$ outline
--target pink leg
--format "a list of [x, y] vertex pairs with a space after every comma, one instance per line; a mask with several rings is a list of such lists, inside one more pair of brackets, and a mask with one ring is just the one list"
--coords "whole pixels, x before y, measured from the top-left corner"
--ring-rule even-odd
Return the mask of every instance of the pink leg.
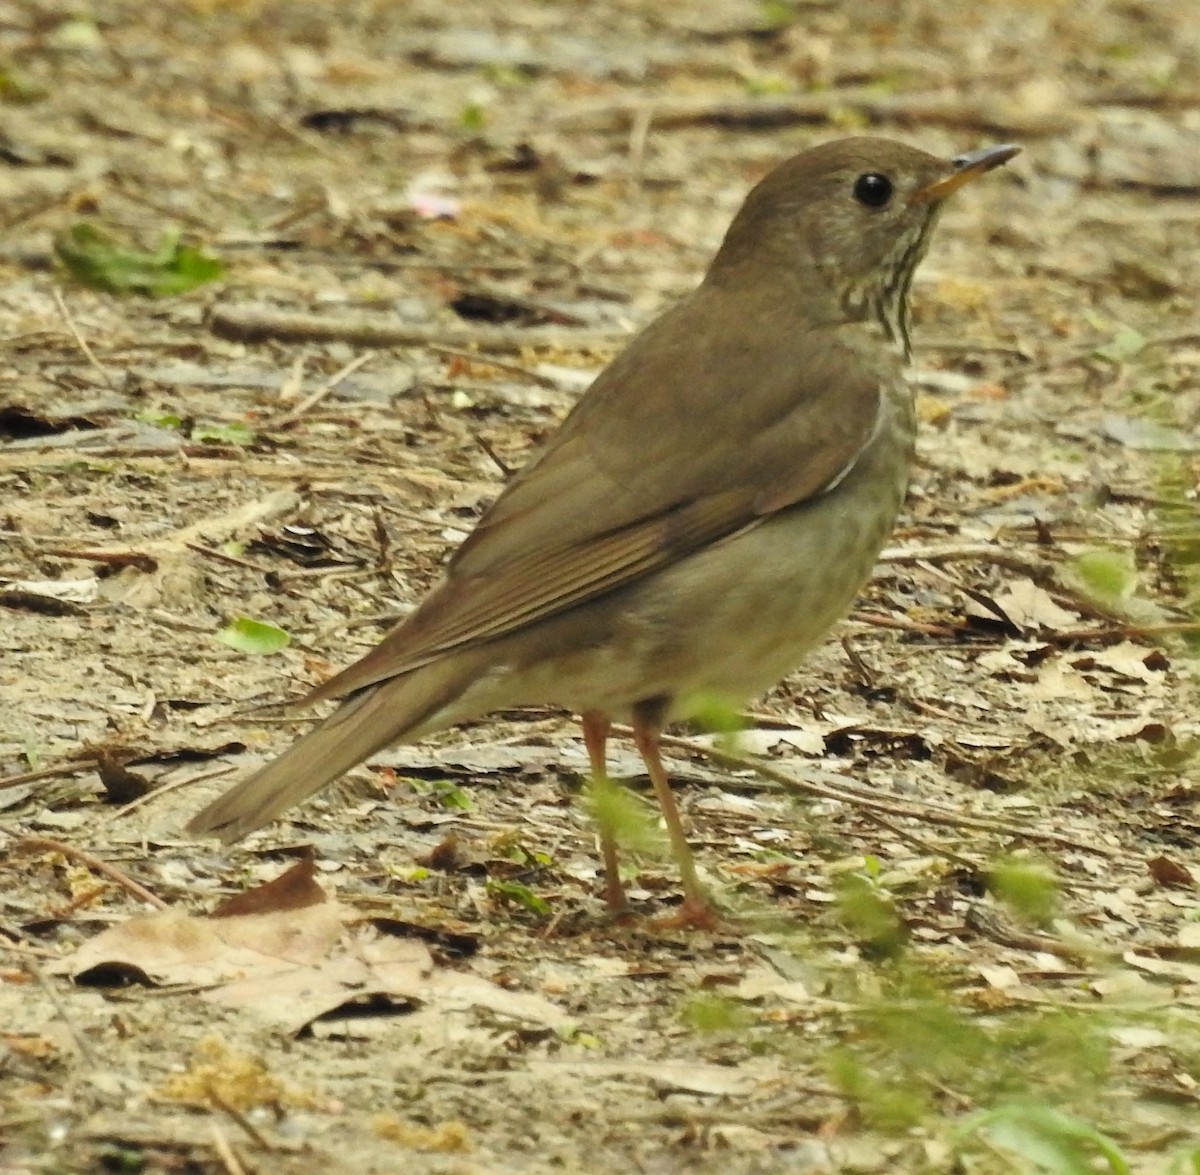
[[666, 822], [673, 855], [680, 871], [684, 892], [684, 902], [678, 913], [664, 924], [692, 927], [699, 929], [715, 929], [719, 924], [719, 917], [710, 904], [699, 882], [681, 819], [660, 754], [659, 741], [664, 705], [660, 699], [638, 703], [633, 710], [633, 728], [635, 743], [645, 763]]
[[[585, 711], [580, 717], [593, 780], [601, 785], [607, 780], [606, 745], [611, 723], [606, 715], [598, 711]], [[617, 845], [611, 828], [601, 825], [599, 830], [602, 857], [605, 875], [605, 900], [612, 914], [624, 914], [629, 912], [629, 905], [619, 873]]]

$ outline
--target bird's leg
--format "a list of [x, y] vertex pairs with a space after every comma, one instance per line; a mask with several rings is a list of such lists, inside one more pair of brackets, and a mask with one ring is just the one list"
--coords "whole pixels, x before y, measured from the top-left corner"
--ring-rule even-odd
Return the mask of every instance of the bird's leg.
[[670, 919], [670, 924], [705, 929], [715, 928], [720, 920], [709, 903], [697, 876], [691, 851], [660, 755], [659, 738], [667, 706], [666, 699], [657, 698], [637, 703], [633, 708], [632, 721], [634, 741], [647, 769], [666, 822], [673, 855], [680, 871], [684, 892], [684, 902], [677, 914]]
[[[630, 907], [619, 873], [617, 844], [613, 829], [607, 821], [599, 821], [600, 842], [605, 878], [605, 899], [611, 913], [615, 915], [628, 913]], [[611, 723], [607, 715], [599, 711], [586, 711], [581, 714], [581, 722], [593, 783], [599, 787], [607, 783], [606, 745]]]

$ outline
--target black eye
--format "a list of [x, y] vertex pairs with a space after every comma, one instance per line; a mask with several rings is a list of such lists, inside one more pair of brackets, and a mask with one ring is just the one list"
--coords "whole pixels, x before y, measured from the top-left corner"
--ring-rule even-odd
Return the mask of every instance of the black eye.
[[853, 188], [854, 196], [860, 203], [869, 207], [880, 207], [887, 203], [893, 194], [893, 186], [890, 180], [884, 175], [877, 173], [867, 173], [858, 177]]

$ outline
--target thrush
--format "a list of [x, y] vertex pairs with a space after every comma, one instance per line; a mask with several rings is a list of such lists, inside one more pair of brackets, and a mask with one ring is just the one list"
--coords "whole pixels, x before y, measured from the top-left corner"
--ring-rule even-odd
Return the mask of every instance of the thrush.
[[[699, 287], [643, 330], [597, 378], [537, 456], [511, 480], [451, 557], [439, 586], [371, 651], [307, 695], [305, 704], [341, 697], [340, 707], [278, 757], [202, 809], [187, 828], [233, 841], [272, 820], [384, 747], [425, 736], [501, 708], [548, 704], [579, 712], [593, 777], [606, 776], [606, 742], [613, 720], [628, 720], [662, 812], [684, 891], [677, 922], [704, 927], [716, 917], [700, 883], [660, 753], [661, 729], [716, 697], [740, 706], [784, 678], [849, 609], [894, 524], [906, 490], [914, 444], [915, 411], [903, 369], [909, 354], [909, 289], [944, 200], [960, 186], [1010, 160], [1020, 148], [998, 145], [948, 161], [884, 138], [857, 137], [813, 147], [780, 164], [750, 191]], [[625, 908], [614, 832], [600, 827], [606, 898], [613, 909]]]

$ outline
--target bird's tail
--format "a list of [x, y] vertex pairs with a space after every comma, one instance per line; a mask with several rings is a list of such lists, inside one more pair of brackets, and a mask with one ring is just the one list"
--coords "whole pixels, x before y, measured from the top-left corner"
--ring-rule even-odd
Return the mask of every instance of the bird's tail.
[[278, 757], [206, 806], [186, 826], [192, 835], [217, 835], [227, 843], [236, 841], [292, 808], [380, 749], [463, 720], [481, 712], [483, 708], [454, 706], [474, 680], [480, 664], [470, 655], [450, 656], [369, 688], [345, 701], [337, 710]]

